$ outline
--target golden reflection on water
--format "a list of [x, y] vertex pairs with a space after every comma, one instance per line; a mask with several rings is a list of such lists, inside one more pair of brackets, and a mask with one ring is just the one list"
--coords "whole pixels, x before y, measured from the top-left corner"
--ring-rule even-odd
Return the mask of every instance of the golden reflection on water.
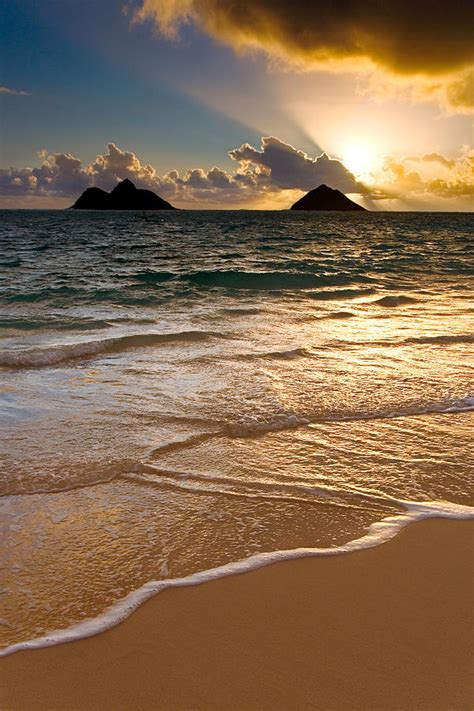
[[[13, 230], [9, 249], [21, 251], [22, 264], [3, 295], [8, 327], [1, 334], [11, 364], [0, 372], [2, 435], [9, 446], [1, 453], [0, 512], [5, 533], [3, 568], [0, 573], [5, 622], [0, 629], [5, 643], [22, 640], [93, 616], [147, 581], [199, 571], [261, 551], [338, 545], [363, 535], [371, 523], [402, 510], [398, 499], [474, 504], [470, 467], [472, 383], [472, 313], [469, 309], [467, 265], [468, 227], [464, 217], [365, 215], [359, 218], [284, 214], [223, 216], [181, 213], [158, 225], [136, 223], [130, 217], [38, 216], [20, 246]], [[49, 218], [69, 229], [76, 219], [78, 244], [72, 228], [68, 255], [60, 238], [42, 258], [35, 241], [38, 220], [54, 242]], [[94, 346], [113, 338], [100, 353]], [[74, 353], [75, 344], [92, 346]]]

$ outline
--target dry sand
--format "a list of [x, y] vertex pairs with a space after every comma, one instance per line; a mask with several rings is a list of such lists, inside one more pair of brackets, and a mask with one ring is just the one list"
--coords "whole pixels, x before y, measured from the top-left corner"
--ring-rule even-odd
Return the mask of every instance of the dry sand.
[[0, 660], [0, 707], [2, 711], [65, 710], [240, 709], [300, 709], [384, 711], [471, 711], [474, 707], [474, 632], [473, 628], [474, 548], [474, 521], [429, 520], [404, 529], [397, 538], [377, 548], [336, 557], [290, 561], [196, 587], [166, 590], [144, 605], [124, 623], [93, 638], [41, 650], [20, 652]]

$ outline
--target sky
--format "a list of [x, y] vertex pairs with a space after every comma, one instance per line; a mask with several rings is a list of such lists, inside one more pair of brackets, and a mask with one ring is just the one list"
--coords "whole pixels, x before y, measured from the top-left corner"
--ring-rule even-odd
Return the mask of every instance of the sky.
[[213, 209], [247, 208], [268, 209], [286, 208], [307, 191], [323, 183], [339, 189], [364, 206], [376, 210], [474, 210], [474, 158], [472, 124], [474, 97], [472, 25], [474, 14], [471, 2], [459, 0], [449, 10], [438, 0], [343, 0], [339, 2], [296, 0], [66, 0], [10, 0], [0, 8], [0, 208], [61, 208], [69, 206], [85, 188], [95, 185], [110, 191], [118, 181], [128, 177], [139, 187], [150, 188], [178, 207]]

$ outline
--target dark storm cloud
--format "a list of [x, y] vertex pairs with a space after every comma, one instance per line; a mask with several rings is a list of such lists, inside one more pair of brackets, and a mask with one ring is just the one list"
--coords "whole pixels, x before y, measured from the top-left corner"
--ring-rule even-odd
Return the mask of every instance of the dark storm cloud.
[[458, 0], [449, 6], [436, 0], [311, 0], [141, 0], [136, 15], [140, 19], [153, 18], [163, 31], [173, 33], [181, 22], [192, 22], [216, 38], [237, 48], [248, 47], [262, 48], [272, 54], [282, 55], [292, 60], [307, 62], [326, 62], [332, 60], [366, 60], [399, 74], [443, 74], [461, 69], [473, 62], [472, 30], [474, 18], [473, 0]]

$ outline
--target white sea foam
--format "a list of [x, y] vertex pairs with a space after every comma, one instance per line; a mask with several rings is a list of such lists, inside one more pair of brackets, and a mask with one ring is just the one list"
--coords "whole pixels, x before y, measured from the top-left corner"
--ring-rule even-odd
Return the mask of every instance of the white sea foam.
[[229, 424], [226, 429], [226, 434], [232, 437], [246, 437], [271, 432], [297, 428], [309, 424], [311, 420], [309, 418], [293, 413], [282, 413], [271, 416], [264, 420], [259, 419], [256, 417], [248, 416], [237, 422]]
[[0, 650], [0, 657], [24, 650], [43, 648], [90, 637], [118, 625], [143, 603], [165, 589], [197, 585], [221, 578], [257, 569], [270, 564], [288, 560], [313, 557], [324, 557], [347, 554], [375, 547], [393, 539], [406, 525], [429, 518], [461, 519], [474, 519], [474, 508], [445, 502], [412, 502], [400, 500], [398, 504], [405, 509], [405, 513], [388, 517], [371, 525], [365, 535], [340, 546], [332, 548], [300, 548], [255, 554], [245, 559], [227, 564], [179, 578], [149, 582], [134, 591], [93, 619], [85, 620], [66, 629], [53, 632], [38, 638], [15, 644]]

